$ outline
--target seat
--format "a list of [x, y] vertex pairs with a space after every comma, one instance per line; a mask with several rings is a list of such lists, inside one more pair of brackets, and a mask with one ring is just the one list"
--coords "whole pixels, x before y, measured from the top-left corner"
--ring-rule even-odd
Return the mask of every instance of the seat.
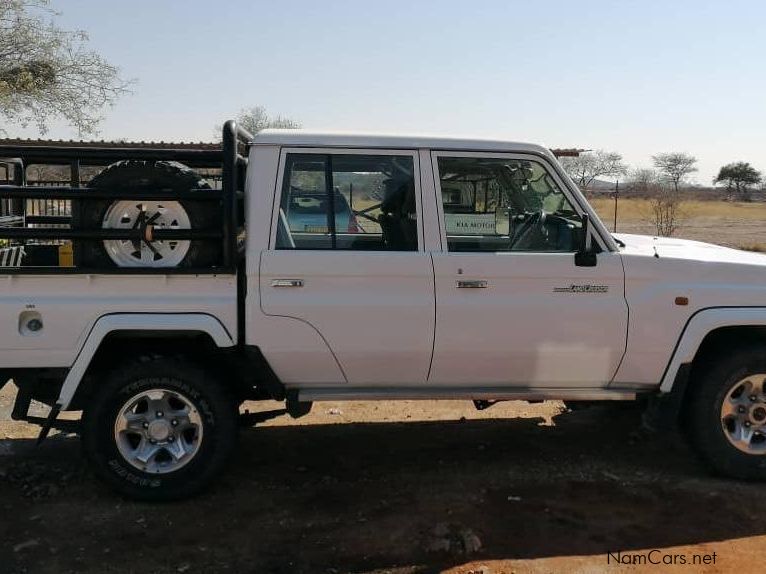
[[412, 181], [400, 182], [392, 180], [385, 181], [386, 189], [386, 196], [381, 205], [381, 213], [379, 221], [383, 235], [383, 239], [387, 250], [400, 251], [410, 251], [417, 250], [417, 226], [414, 185]]

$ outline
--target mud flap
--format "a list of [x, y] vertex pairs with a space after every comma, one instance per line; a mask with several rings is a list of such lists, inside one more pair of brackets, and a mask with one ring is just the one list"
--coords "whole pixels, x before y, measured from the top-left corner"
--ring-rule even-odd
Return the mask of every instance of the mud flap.
[[314, 402], [303, 402], [299, 401], [297, 392], [293, 391], [287, 393], [286, 402], [286, 409], [288, 414], [295, 419], [300, 418], [306, 415], [311, 411]]
[[680, 365], [674, 384], [670, 392], [650, 397], [649, 403], [642, 417], [642, 424], [645, 429], [651, 432], [673, 431], [678, 426], [685, 394], [688, 385], [691, 368], [689, 363]]

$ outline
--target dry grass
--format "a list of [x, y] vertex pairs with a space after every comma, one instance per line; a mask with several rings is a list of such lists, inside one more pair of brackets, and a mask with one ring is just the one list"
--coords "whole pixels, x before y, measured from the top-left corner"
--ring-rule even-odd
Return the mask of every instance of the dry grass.
[[[720, 200], [703, 201], [690, 199], [681, 205], [679, 215], [679, 226], [674, 235], [675, 237], [691, 239], [742, 249], [766, 253], [766, 203], [727, 202]], [[624, 233], [655, 234], [656, 229], [652, 221], [649, 199], [621, 198], [618, 204], [617, 230]], [[614, 201], [607, 197], [591, 199], [593, 206], [609, 229], [613, 229]]]
[[746, 243], [739, 246], [742, 250], [757, 252], [762, 253], [766, 253], [766, 243], [761, 243], [755, 242], [753, 243]]
[[690, 201], [683, 204], [688, 213], [688, 217], [706, 217], [730, 219], [745, 220], [755, 220], [766, 221], [766, 203], [752, 203], [736, 202], [714, 201]]
[[[683, 218], [708, 218], [759, 221], [766, 221], [766, 203], [754, 203], [692, 200], [683, 202], [681, 209]], [[647, 199], [620, 198], [618, 202], [618, 223], [634, 223], [645, 222], [650, 219], [651, 208]], [[613, 221], [614, 201], [608, 198], [595, 198], [590, 201], [601, 218], [605, 221], [609, 222]]]

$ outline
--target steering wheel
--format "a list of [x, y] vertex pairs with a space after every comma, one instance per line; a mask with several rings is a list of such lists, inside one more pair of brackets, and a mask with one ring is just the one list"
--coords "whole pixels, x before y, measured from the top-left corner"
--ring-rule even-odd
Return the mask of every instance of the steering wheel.
[[509, 250], [512, 250], [514, 246], [515, 246], [531, 235], [535, 229], [544, 230], [547, 215], [543, 208], [539, 210], [531, 213], [518, 231], [514, 235], [509, 244]]

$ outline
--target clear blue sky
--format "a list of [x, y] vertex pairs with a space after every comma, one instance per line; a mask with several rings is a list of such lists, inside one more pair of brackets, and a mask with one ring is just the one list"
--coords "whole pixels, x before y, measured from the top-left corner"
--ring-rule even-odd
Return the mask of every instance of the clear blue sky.
[[[766, 3], [758, 1], [515, 1], [491, 0], [373, 1], [135, 0], [117, 2], [100, 0], [53, 0], [65, 26], [88, 30], [92, 45], [136, 81], [133, 95], [120, 100], [101, 127], [102, 138], [212, 140], [214, 126], [246, 106], [258, 104], [301, 121], [306, 128], [421, 132], [500, 137], [558, 147], [602, 148], [621, 152], [632, 166], [649, 166], [653, 152], [686, 150], [700, 158], [699, 182], [707, 184], [722, 163], [743, 159], [766, 171]], [[55, 126], [51, 137], [77, 137], [70, 129]]]

